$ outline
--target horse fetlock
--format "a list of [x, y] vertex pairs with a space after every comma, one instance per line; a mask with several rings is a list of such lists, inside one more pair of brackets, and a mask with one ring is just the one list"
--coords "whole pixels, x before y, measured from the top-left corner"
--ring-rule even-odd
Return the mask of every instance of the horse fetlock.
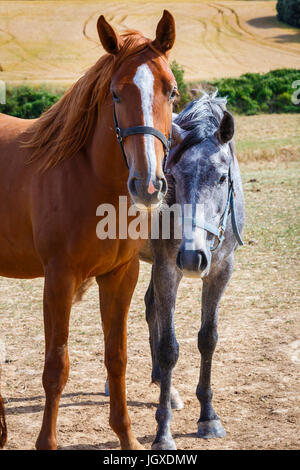
[[39, 450], [56, 450], [57, 448], [57, 441], [55, 436], [51, 436], [45, 435], [41, 432], [36, 442], [36, 449]]
[[167, 407], [158, 407], [156, 411], [155, 418], [160, 428], [164, 428], [164, 426], [167, 430], [172, 419], [172, 414], [171, 407], [169, 406]]
[[211, 388], [201, 388], [201, 385], [199, 384], [198, 383], [196, 391], [196, 395], [199, 401], [212, 401], [213, 396], [213, 392]]
[[119, 414], [115, 414], [111, 412], [109, 420], [109, 425], [118, 436], [120, 440], [120, 442], [129, 442], [132, 436], [131, 426], [131, 422], [129, 417], [127, 413]]

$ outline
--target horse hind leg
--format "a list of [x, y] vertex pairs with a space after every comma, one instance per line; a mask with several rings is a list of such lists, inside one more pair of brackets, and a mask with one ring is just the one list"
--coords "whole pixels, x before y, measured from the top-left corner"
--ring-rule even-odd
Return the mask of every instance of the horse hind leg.
[[64, 271], [64, 266], [53, 264], [45, 268], [44, 307], [44, 320], [46, 347], [45, 361], [43, 377], [43, 384], [46, 396], [42, 427], [36, 443], [36, 448], [40, 450], [53, 450], [57, 448], [56, 433], [56, 425], [60, 398], [67, 381], [69, 372], [68, 340], [69, 326], [69, 318], [74, 292], [76, 288], [76, 278], [73, 273]]

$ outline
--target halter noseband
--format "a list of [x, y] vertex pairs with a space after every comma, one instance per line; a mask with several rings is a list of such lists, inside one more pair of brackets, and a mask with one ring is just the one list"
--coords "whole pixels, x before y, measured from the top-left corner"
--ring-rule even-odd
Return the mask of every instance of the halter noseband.
[[231, 213], [231, 220], [232, 224], [233, 232], [237, 241], [240, 246], [244, 245], [237, 225], [235, 212], [234, 199], [235, 195], [233, 181], [231, 174], [231, 168], [229, 168], [228, 179], [228, 195], [224, 211], [220, 218], [219, 225], [215, 226], [206, 222], [201, 223], [195, 218], [188, 218], [188, 220], [191, 220], [193, 227], [197, 227], [203, 229], [212, 234], [217, 238], [217, 244], [213, 243], [210, 248], [211, 251], [215, 251], [216, 249], [221, 247], [225, 237], [225, 233], [227, 221], [229, 213]]
[[164, 152], [163, 171], [165, 166], [170, 149], [171, 145], [171, 131], [168, 140], [163, 133], [156, 129], [152, 127], [146, 126], [136, 126], [128, 128], [123, 129], [119, 127], [116, 112], [115, 104], [115, 100], [113, 98], [113, 116], [116, 135], [118, 141], [120, 146], [124, 161], [129, 170], [129, 167], [123, 144], [123, 141], [126, 137], [139, 134], [144, 134], [142, 135], [148, 134], [152, 135], [159, 139], [162, 143], [164, 148]]

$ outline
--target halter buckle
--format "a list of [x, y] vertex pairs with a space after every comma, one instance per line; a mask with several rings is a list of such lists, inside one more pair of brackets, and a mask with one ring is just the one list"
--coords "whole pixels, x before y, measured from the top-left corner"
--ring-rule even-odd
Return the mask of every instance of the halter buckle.
[[116, 136], [119, 143], [122, 143], [123, 138], [122, 140], [121, 129], [118, 127], [115, 128], [116, 134]]

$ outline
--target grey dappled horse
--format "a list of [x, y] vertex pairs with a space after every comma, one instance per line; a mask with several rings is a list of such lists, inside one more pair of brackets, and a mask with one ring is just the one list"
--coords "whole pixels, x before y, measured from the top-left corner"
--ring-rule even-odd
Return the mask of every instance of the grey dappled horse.
[[211, 363], [217, 340], [217, 320], [219, 303], [232, 274], [234, 262], [234, 252], [238, 245], [242, 243], [240, 236], [244, 223], [244, 201], [239, 167], [235, 154], [233, 141], [234, 131], [234, 119], [226, 110], [226, 99], [217, 97], [216, 93], [211, 96], [206, 94], [198, 100], [193, 101], [178, 115], [173, 116], [173, 143], [166, 167], [166, 173], [169, 187], [162, 213], [176, 203], [183, 208], [187, 203], [194, 208], [198, 203], [203, 209], [202, 217], [197, 219], [197, 212], [193, 210], [188, 221], [188, 231], [184, 230], [180, 239], [174, 239], [174, 232], [169, 239], [152, 239], [145, 244], [140, 254], [141, 259], [153, 264], [151, 280], [145, 298], [147, 320], [149, 328], [152, 359], [152, 382], [160, 384], [160, 398], [156, 416], [158, 431], [151, 449], [176, 449], [170, 428], [172, 415], [171, 408], [182, 408], [183, 404], [177, 391], [171, 385], [172, 371], [177, 362], [179, 348], [175, 337], [174, 322], [175, 305], [178, 286], [183, 276], [193, 277], [195, 281], [202, 280], [202, 302], [201, 327], [198, 336], [198, 346], [201, 356], [200, 377], [196, 392], [201, 408], [200, 418], [198, 422], [198, 436], [202, 438], [224, 437], [226, 433], [212, 405], [211, 374]]
[[226, 99], [217, 98], [216, 93], [212, 96], [204, 95], [201, 99], [193, 101], [175, 118], [173, 129], [173, 146], [167, 164], [168, 191], [166, 203], [171, 207], [173, 203], [203, 205], [204, 217], [198, 221], [194, 214], [191, 218], [191, 229], [180, 239], [153, 239], [145, 245], [140, 255], [141, 259], [153, 263], [151, 280], [145, 298], [147, 320], [149, 327], [152, 358], [152, 381], [160, 384], [160, 398], [156, 416], [158, 430], [152, 449], [176, 449], [170, 430], [171, 413], [171, 398], [174, 408], [182, 408], [182, 403], [178, 394], [171, 386], [172, 371], [178, 359], [178, 344], [175, 337], [174, 322], [175, 305], [178, 286], [183, 275], [202, 280], [202, 305], [201, 326], [198, 336], [198, 346], [201, 356], [200, 377], [196, 393], [201, 406], [201, 412], [198, 424], [198, 436], [202, 438], [225, 437], [225, 431], [212, 405], [211, 374], [212, 357], [217, 341], [217, 320], [219, 303], [232, 273], [234, 262], [234, 251], [242, 242], [239, 234], [242, 230], [244, 222], [244, 201], [240, 173], [232, 139], [234, 134], [234, 119], [226, 110]]

